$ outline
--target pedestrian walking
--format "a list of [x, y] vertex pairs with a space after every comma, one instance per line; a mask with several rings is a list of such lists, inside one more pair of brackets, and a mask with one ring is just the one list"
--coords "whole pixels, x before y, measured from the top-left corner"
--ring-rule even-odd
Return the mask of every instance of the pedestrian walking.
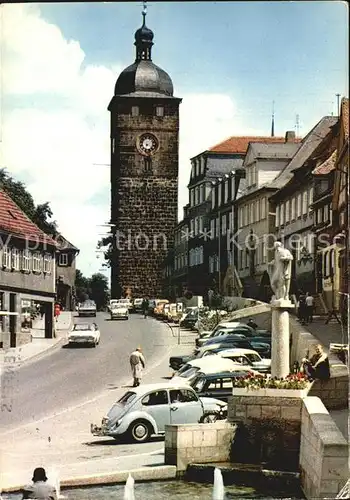
[[251, 327], [255, 330], [259, 327], [258, 326], [252, 318], [250, 318], [247, 324], [247, 325]]
[[144, 367], [145, 369], [145, 359], [142, 353], [142, 350], [139, 346], [136, 350], [131, 353], [130, 358], [130, 362], [133, 378], [133, 387], [136, 387], [140, 385], [140, 382], [142, 378], [143, 372]]
[[314, 298], [311, 294], [307, 293], [306, 296], [305, 303], [306, 301], [306, 314], [307, 322], [310, 323], [313, 321], [314, 300]]
[[142, 303], [142, 308], [144, 316], [144, 319], [146, 319], [148, 315], [149, 309], [149, 302], [148, 298], [145, 298]]
[[61, 308], [60, 304], [56, 303], [54, 307], [54, 314], [56, 321], [57, 323], [58, 321], [58, 319], [61, 312]]
[[56, 492], [54, 487], [47, 482], [46, 472], [44, 468], [39, 467], [34, 470], [32, 481], [33, 483], [30, 485], [25, 486], [21, 493], [23, 493], [22, 500], [26, 499], [47, 500], [57, 500]]

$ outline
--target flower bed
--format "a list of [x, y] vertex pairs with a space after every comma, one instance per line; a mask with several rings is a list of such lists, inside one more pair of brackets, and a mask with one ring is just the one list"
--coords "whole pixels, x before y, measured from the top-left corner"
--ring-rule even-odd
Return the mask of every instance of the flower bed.
[[308, 380], [303, 373], [289, 374], [285, 379], [278, 379], [269, 375], [249, 373], [245, 378], [235, 378], [233, 381], [233, 389], [238, 388], [255, 391], [261, 389], [291, 390], [303, 390], [308, 388], [310, 384]]

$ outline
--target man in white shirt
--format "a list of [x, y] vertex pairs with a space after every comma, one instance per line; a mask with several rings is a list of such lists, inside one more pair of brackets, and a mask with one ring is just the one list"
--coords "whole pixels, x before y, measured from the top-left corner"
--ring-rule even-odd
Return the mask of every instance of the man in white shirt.
[[145, 367], [145, 359], [142, 353], [141, 347], [138, 347], [136, 350], [131, 353], [130, 358], [130, 362], [133, 378], [134, 379], [133, 383], [133, 387], [136, 387], [140, 385], [141, 377], [142, 379], [143, 370]]
[[314, 300], [313, 296], [307, 292], [305, 302], [306, 300], [306, 314], [307, 322], [310, 323], [312, 322], [313, 318]]

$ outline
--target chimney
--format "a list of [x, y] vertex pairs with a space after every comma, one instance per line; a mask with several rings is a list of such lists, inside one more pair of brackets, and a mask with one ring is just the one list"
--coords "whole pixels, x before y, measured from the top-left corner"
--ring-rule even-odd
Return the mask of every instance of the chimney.
[[296, 138], [295, 131], [287, 131], [285, 136], [285, 140], [286, 144], [288, 142], [294, 142]]

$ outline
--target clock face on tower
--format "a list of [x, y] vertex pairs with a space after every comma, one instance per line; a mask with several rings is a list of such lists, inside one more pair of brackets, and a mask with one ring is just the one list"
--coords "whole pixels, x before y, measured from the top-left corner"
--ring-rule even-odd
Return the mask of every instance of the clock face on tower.
[[153, 154], [158, 150], [159, 144], [158, 140], [153, 134], [149, 133], [145, 133], [138, 137], [137, 142], [137, 148], [141, 154], [149, 156]]

